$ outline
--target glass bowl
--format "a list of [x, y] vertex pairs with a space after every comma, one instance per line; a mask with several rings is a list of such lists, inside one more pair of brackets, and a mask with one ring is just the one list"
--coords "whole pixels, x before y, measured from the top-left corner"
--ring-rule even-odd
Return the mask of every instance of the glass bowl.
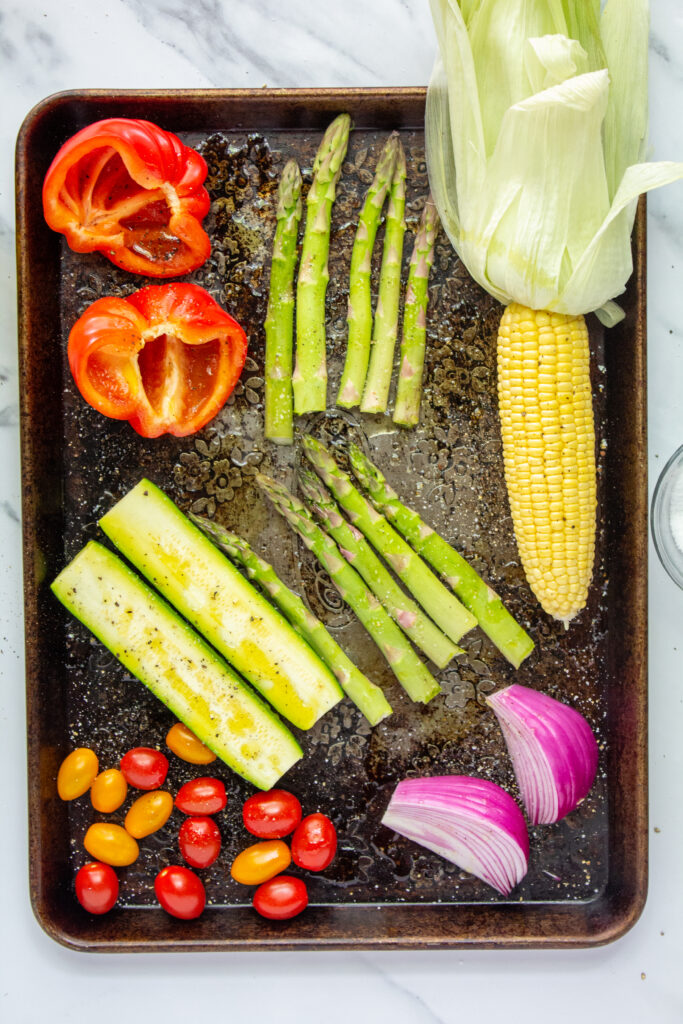
[[651, 527], [655, 548], [663, 567], [674, 582], [683, 590], [683, 445], [669, 459], [659, 477], [653, 493], [651, 509]]

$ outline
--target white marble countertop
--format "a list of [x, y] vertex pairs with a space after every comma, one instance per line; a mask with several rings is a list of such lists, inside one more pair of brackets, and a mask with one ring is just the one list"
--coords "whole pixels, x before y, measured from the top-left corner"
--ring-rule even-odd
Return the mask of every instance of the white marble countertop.
[[[144, 1020], [146, 1010], [162, 1021], [185, 1021], [189, 1015], [232, 1021], [370, 1021], [418, 1024], [475, 1020], [564, 1021], [677, 1022], [683, 1018], [683, 976], [679, 959], [683, 945], [683, 594], [669, 581], [651, 549], [650, 584], [650, 808], [651, 895], [637, 927], [614, 945], [590, 951], [344, 954], [90, 956], [61, 949], [42, 933], [29, 911], [25, 817], [25, 732], [20, 545], [20, 503], [13, 214], [13, 146], [22, 119], [37, 101], [58, 90], [92, 87], [127, 88], [414, 85], [427, 83], [435, 46], [426, 0], [344, 0], [288, 0], [24, 0], [7, 0], [0, 8], [0, 477], [0, 729], [3, 897], [0, 909], [0, 1018], [8, 1022]], [[683, 185], [653, 194], [649, 202], [649, 452], [651, 489], [662, 464], [683, 439]], [[651, 54], [651, 144], [655, 158], [683, 159], [683, 17], [678, 0], [653, 0]]]

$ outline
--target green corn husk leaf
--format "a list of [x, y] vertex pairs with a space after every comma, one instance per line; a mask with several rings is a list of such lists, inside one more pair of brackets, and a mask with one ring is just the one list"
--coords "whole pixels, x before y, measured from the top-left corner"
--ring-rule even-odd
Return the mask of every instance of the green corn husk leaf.
[[514, 301], [533, 308], [575, 314], [597, 311], [604, 323], [616, 323], [623, 314], [613, 299], [624, 291], [632, 270], [630, 238], [639, 194], [683, 177], [683, 163], [641, 163], [646, 144], [648, 0], [609, 0], [601, 19], [599, 0], [430, 0], [440, 49], [428, 91], [426, 115], [427, 158], [431, 187], [444, 229], [473, 277], [503, 304]]

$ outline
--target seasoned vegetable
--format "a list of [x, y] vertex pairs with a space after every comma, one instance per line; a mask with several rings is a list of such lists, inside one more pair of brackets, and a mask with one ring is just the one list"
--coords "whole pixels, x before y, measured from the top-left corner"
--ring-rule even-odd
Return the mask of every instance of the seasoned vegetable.
[[342, 691], [331, 673], [305, 642], [165, 494], [147, 480], [142, 480], [100, 520], [101, 527], [128, 559], [141, 570], [162, 593], [263, 695], [282, 714], [299, 728], [307, 729], [341, 699]]
[[131, 806], [126, 815], [124, 826], [127, 832], [136, 839], [143, 838], [161, 829], [171, 815], [173, 808], [173, 798], [169, 792], [158, 790], [141, 795]]
[[163, 784], [168, 773], [169, 763], [165, 755], [160, 751], [153, 748], [139, 747], [130, 750], [120, 759], [121, 770], [128, 784], [142, 790], [155, 790]]
[[198, 765], [210, 764], [216, 759], [216, 755], [207, 747], [182, 723], [177, 723], [167, 732], [166, 743], [171, 751], [186, 762]]
[[349, 283], [347, 352], [336, 405], [350, 408], [360, 403], [368, 366], [372, 336], [371, 265], [376, 235], [381, 219], [382, 210], [395, 170], [399, 138], [398, 133], [393, 133], [387, 141], [380, 155], [373, 180], [367, 193], [359, 217], [351, 258]]
[[95, 753], [89, 748], [77, 748], [68, 755], [62, 762], [58, 772], [57, 787], [60, 798], [66, 801], [70, 801], [79, 797], [89, 790], [98, 773], [98, 759]]
[[204, 885], [196, 874], [183, 866], [170, 865], [161, 870], [155, 880], [154, 886], [157, 899], [164, 910], [172, 916], [184, 920], [192, 920], [200, 916], [204, 909], [206, 901], [206, 895]]
[[373, 726], [391, 714], [391, 707], [380, 688], [369, 680], [353, 663], [334, 639], [323, 624], [308, 608], [297, 594], [289, 589], [276, 574], [272, 566], [254, 552], [246, 541], [212, 521], [193, 515], [192, 519], [233, 561], [244, 566], [250, 579], [261, 586], [296, 630], [312, 647], [334, 674], [343, 689]]
[[124, 298], [111, 296], [98, 299], [88, 307], [70, 331], [68, 346], [69, 365], [83, 399], [104, 416], [127, 421], [143, 437], [156, 437], [167, 432], [180, 437], [196, 432], [217, 414], [233, 390], [246, 360], [247, 340], [241, 326], [202, 288], [189, 282], [148, 286]]
[[326, 335], [325, 326], [325, 297], [329, 277], [328, 266], [331, 211], [347, 148], [351, 122], [349, 115], [341, 114], [332, 122], [325, 133], [313, 164], [313, 180], [307, 195], [307, 210], [296, 296], [296, 359], [292, 382], [294, 394], [295, 412], [299, 414], [325, 410], [327, 398]]
[[497, 785], [486, 780], [464, 776], [439, 776], [427, 778], [409, 778], [400, 782], [394, 792], [382, 822], [387, 827], [454, 863], [463, 870], [470, 872], [506, 896], [525, 876], [528, 867], [529, 839], [523, 815], [512, 797]]
[[98, 637], [132, 672], [231, 768], [262, 789], [270, 789], [301, 756], [301, 750], [289, 731], [208, 645], [185, 622], [110, 551], [91, 541], [62, 572], [51, 586], [58, 599]]
[[243, 806], [242, 813], [244, 825], [248, 831], [259, 838], [268, 839], [282, 838], [294, 831], [301, 820], [302, 810], [299, 800], [292, 794], [282, 790], [275, 789], [268, 792], [255, 794], [247, 799]]
[[194, 816], [185, 819], [180, 828], [178, 837], [179, 849], [184, 860], [192, 867], [201, 869], [206, 868], [215, 862], [220, 853], [222, 841], [220, 832], [214, 821], [208, 816]]
[[358, 446], [352, 444], [349, 449], [350, 462], [354, 474], [375, 505], [401, 533], [414, 549], [441, 574], [467, 608], [476, 616], [478, 623], [509, 661], [517, 668], [535, 646], [530, 637], [516, 622], [506, 609], [500, 599], [458, 552], [425, 523], [419, 514], [402, 503], [381, 472], [367, 457]]
[[88, 853], [97, 860], [113, 866], [128, 866], [137, 859], [139, 852], [138, 844], [132, 836], [123, 828], [117, 824], [106, 822], [96, 822], [89, 827], [84, 838], [84, 846]]
[[374, 596], [365, 586], [362, 579], [344, 559], [334, 541], [319, 528], [303, 505], [281, 485], [264, 475], [257, 475], [257, 482], [267, 496], [318, 559], [343, 598], [349, 605], [370, 634], [403, 687], [413, 700], [426, 703], [440, 692], [440, 686], [417, 656], [401, 631]]
[[439, 227], [438, 213], [430, 195], [426, 201], [415, 238], [410, 264], [405, 296], [402, 339], [400, 353], [400, 364], [393, 421], [401, 426], [410, 427], [416, 426], [419, 420], [426, 337], [426, 323], [429, 275], [434, 257], [434, 245]]
[[488, 696], [487, 702], [497, 716], [506, 741], [529, 820], [533, 824], [551, 824], [571, 813], [588, 794], [595, 780], [599, 754], [597, 742], [586, 719], [575, 709], [545, 694], [524, 686], [514, 684]]
[[499, 335], [499, 403], [510, 505], [521, 558], [530, 583], [545, 611], [567, 624], [585, 604], [592, 571], [595, 530], [595, 477], [592, 410], [588, 373], [588, 343], [583, 314], [594, 311], [608, 327], [624, 316], [614, 299], [621, 294], [632, 271], [631, 234], [639, 194], [683, 177], [683, 163], [642, 164], [647, 144], [648, 0], [608, 0], [601, 16], [599, 0], [505, 2], [484, 0], [476, 4], [431, 0], [441, 52], [427, 96], [426, 136], [429, 176], [442, 224], [471, 275], [507, 307]]
[[253, 907], [263, 917], [274, 920], [285, 920], [290, 919], [302, 912], [308, 904], [308, 893], [305, 883], [300, 879], [285, 875], [279, 875], [259, 886], [253, 897]]
[[360, 530], [405, 584], [425, 611], [452, 641], [456, 644], [464, 634], [476, 625], [476, 619], [439, 580], [382, 515], [378, 514], [352, 483], [350, 477], [339, 468], [331, 455], [319, 441], [309, 435], [304, 438], [304, 450], [307, 457], [355, 526]]
[[106, 913], [113, 908], [118, 898], [119, 890], [118, 878], [112, 867], [101, 862], [90, 862], [83, 865], [76, 874], [75, 889], [77, 898], [82, 907], [90, 913], [98, 915]]
[[319, 813], [314, 813], [304, 818], [296, 829], [292, 838], [291, 849], [293, 862], [301, 868], [317, 872], [325, 869], [333, 862], [337, 849], [337, 835], [334, 825], [326, 815]]
[[179, 791], [175, 800], [176, 807], [184, 813], [192, 815], [210, 815], [218, 813], [225, 808], [227, 801], [225, 786], [221, 780], [211, 777], [201, 777], [186, 782]]
[[266, 337], [265, 362], [265, 437], [281, 444], [291, 443], [293, 436], [293, 402], [292, 379], [294, 303], [293, 284], [297, 253], [297, 233], [302, 211], [301, 194], [301, 174], [296, 161], [292, 159], [284, 167], [278, 191], [277, 224], [273, 245], [267, 318], [264, 325]]
[[91, 801], [94, 809], [102, 813], [111, 813], [120, 807], [125, 801], [128, 787], [125, 777], [119, 769], [108, 769], [98, 774], [91, 786]]
[[77, 252], [99, 251], [120, 268], [135, 274], [161, 278], [183, 275], [203, 265], [210, 253], [210, 240], [200, 223], [209, 211], [210, 198], [203, 185], [208, 171], [204, 158], [177, 138], [149, 121], [113, 118], [96, 122], [79, 131], [62, 146], [48, 170], [43, 187], [43, 204], [46, 221], [52, 229], [64, 234], [70, 247]]
[[368, 413], [384, 412], [387, 406], [398, 327], [403, 243], [406, 225], [404, 217], [405, 197], [406, 162], [403, 147], [399, 141], [395, 167], [390, 190], [377, 304], [375, 315], [369, 367], [361, 403], [361, 411]]
[[363, 578], [368, 586], [396, 622], [418, 647], [440, 668], [444, 668], [457, 653], [461, 650], [441, 632], [414, 601], [405, 594], [359, 531], [341, 516], [338, 506], [318, 477], [311, 470], [301, 470], [299, 476], [300, 487], [309, 505], [325, 530], [337, 543], [343, 555]]
[[254, 844], [239, 853], [233, 862], [231, 869], [231, 874], [235, 881], [245, 885], [259, 885], [287, 869], [291, 862], [291, 854], [288, 846], [280, 840], [271, 840]]
[[533, 311], [513, 303], [508, 306], [501, 321], [498, 339], [498, 392], [506, 483], [518, 550], [529, 584], [544, 610], [567, 625], [586, 603], [593, 570], [596, 520], [596, 466], [588, 333], [583, 315], [574, 317]]

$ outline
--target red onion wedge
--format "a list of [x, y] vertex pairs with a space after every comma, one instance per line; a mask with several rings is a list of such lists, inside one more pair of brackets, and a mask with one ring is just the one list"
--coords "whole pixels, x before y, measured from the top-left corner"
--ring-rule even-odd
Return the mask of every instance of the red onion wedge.
[[589, 724], [579, 712], [547, 695], [517, 683], [488, 696], [487, 701], [496, 715], [506, 742], [528, 817], [532, 824], [550, 824], [556, 822], [575, 809], [588, 793], [595, 779], [598, 760], [598, 746]]
[[512, 797], [494, 783], [469, 776], [441, 776], [428, 778], [412, 778], [401, 781], [396, 788], [382, 821], [389, 828], [431, 850], [482, 880], [506, 896], [518, 884], [527, 872], [529, 847], [528, 833], [522, 813]]

